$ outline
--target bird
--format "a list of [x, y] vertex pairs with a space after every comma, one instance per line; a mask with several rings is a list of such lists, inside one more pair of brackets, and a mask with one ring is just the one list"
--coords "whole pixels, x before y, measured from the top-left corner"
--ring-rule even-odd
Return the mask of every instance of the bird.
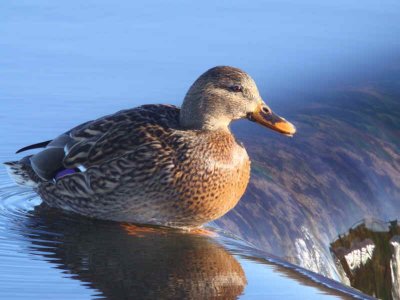
[[255, 81], [243, 69], [227, 66], [217, 66], [208, 70], [195, 80], [187, 92], [180, 107], [163, 104], [148, 104], [114, 113], [79, 125], [53, 139], [22, 148], [17, 153], [33, 149], [44, 148], [38, 152], [16, 161], [5, 162], [8, 172], [17, 184], [31, 187], [48, 206], [96, 219], [179, 228], [195, 228], [219, 218], [236, 206], [246, 189], [250, 176], [250, 159], [243, 145], [236, 140], [230, 129], [231, 121], [247, 119], [292, 138], [296, 131], [295, 126], [273, 112], [261, 97]]

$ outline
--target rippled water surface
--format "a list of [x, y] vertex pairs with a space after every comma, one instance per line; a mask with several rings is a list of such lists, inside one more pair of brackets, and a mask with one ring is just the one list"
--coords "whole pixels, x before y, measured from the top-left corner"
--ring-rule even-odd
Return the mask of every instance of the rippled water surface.
[[[140, 2], [70, 1], [62, 3], [42, 0], [33, 3], [26, 1], [8, 1], [0, 4], [0, 138], [0, 162], [19, 159], [13, 152], [23, 146], [50, 139], [78, 124], [119, 110], [147, 103], [168, 103], [179, 105], [192, 81], [208, 68], [217, 65], [233, 65], [248, 71], [256, 80], [262, 96], [271, 107], [296, 125], [299, 133], [291, 140], [244, 121], [233, 125], [234, 134], [245, 146], [252, 160], [252, 177], [246, 193], [236, 208], [218, 221], [208, 224], [207, 231], [188, 233], [91, 220], [47, 209], [32, 191], [15, 186], [1, 167], [0, 176], [0, 299], [143, 299], [147, 298], [304, 299], [368, 297], [347, 286], [351, 285], [375, 296], [379, 285], [387, 289], [379, 297], [399, 299], [400, 277], [399, 235], [376, 234], [360, 229], [356, 233], [348, 231], [362, 219], [378, 219], [386, 223], [400, 218], [400, 60], [398, 55], [400, 47], [400, 5], [398, 1], [297, 1], [204, 1], [196, 3], [153, 1]], [[357, 256], [364, 249], [379, 249]], [[386, 266], [386, 273], [380, 274], [381, 265]], [[344, 240], [338, 242], [339, 233]]]

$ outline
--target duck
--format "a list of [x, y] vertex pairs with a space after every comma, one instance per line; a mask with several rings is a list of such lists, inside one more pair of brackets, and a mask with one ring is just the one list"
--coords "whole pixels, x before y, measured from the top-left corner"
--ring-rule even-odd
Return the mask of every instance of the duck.
[[149, 104], [117, 112], [79, 125], [51, 140], [24, 147], [16, 152], [42, 148], [39, 152], [5, 164], [10, 175], [17, 184], [31, 187], [48, 206], [96, 219], [180, 228], [196, 228], [221, 217], [236, 206], [246, 189], [250, 176], [250, 159], [243, 145], [236, 140], [230, 129], [231, 122], [241, 119], [250, 120], [291, 138], [296, 132], [295, 126], [273, 112], [261, 97], [255, 81], [243, 69], [227, 66], [217, 66], [206, 71], [189, 88], [180, 107], [162, 104]]

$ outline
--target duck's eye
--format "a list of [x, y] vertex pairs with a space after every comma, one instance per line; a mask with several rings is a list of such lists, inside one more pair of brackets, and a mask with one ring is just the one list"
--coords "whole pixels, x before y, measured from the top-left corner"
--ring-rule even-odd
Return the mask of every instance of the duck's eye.
[[229, 88], [234, 92], [242, 92], [243, 90], [241, 86], [239, 85], [234, 85]]

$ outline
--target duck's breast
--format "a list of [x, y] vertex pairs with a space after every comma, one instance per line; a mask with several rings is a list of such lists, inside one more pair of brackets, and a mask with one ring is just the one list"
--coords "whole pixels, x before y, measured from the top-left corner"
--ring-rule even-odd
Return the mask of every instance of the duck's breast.
[[194, 212], [200, 224], [215, 219], [223, 215], [236, 205], [245, 191], [250, 177], [250, 160], [244, 147], [238, 144], [233, 136], [228, 132], [224, 132], [199, 133], [190, 149], [187, 153], [187, 159], [181, 162], [180, 169], [176, 174], [176, 188], [180, 197], [176, 201], [176, 205], [177, 209], [183, 210], [190, 215], [190, 212]]

